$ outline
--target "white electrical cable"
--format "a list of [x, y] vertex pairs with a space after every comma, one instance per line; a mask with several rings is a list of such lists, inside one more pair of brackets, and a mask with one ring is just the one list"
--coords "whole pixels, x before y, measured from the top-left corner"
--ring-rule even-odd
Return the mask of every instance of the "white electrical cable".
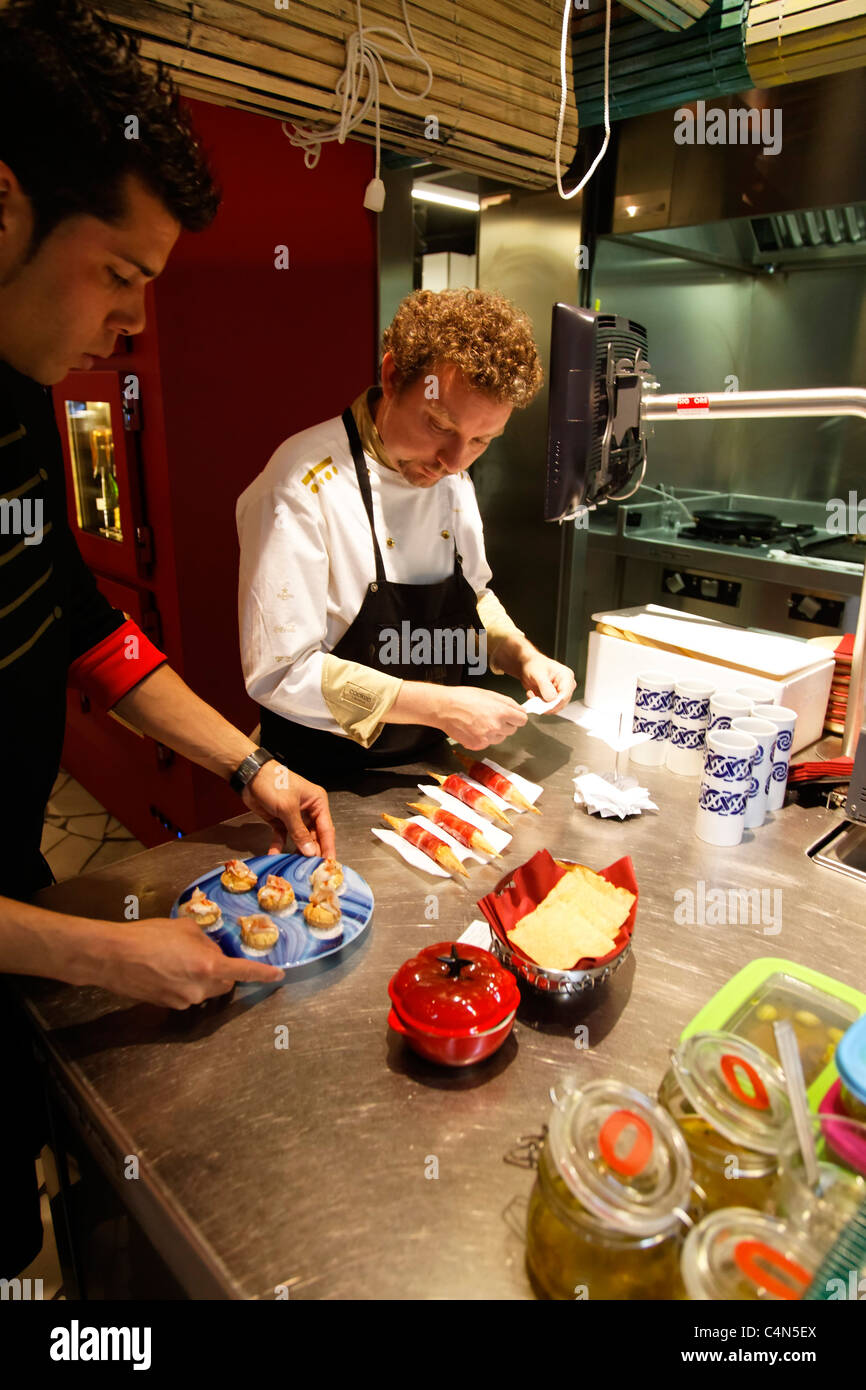
[[605, 138], [601, 149], [581, 181], [568, 193], [564, 192], [561, 176], [561, 145], [567, 96], [566, 53], [569, 34], [572, 0], [565, 0], [562, 29], [560, 58], [561, 96], [557, 131], [555, 157], [557, 186], [560, 197], [566, 200], [573, 198], [586, 186], [606, 153], [610, 138], [609, 95], [609, 68], [611, 9], [611, 0], [606, 0], [606, 11], [604, 57], [604, 116]]
[[[361, 0], [357, 0], [358, 27], [347, 39], [346, 65], [335, 87], [336, 94], [342, 101], [341, 113], [335, 126], [295, 124], [294, 129], [289, 131], [284, 120], [280, 126], [291, 144], [304, 150], [305, 166], [311, 169], [317, 166], [323, 143], [335, 140], [342, 144], [356, 127], [366, 119], [371, 106], [375, 108], [376, 181], [380, 174], [380, 137], [379, 68], [394, 94], [406, 100], [421, 100], [428, 95], [433, 81], [433, 69], [418, 50], [411, 27], [405, 0], [401, 0], [408, 40], [395, 30], [384, 26], [363, 27]], [[423, 92], [414, 93], [401, 91], [392, 80], [385, 60], [389, 57], [418, 65], [428, 76]], [[372, 35], [384, 36], [395, 41], [408, 53], [408, 58], [371, 40]], [[367, 96], [360, 105], [360, 92], [365, 76], [368, 82]]]

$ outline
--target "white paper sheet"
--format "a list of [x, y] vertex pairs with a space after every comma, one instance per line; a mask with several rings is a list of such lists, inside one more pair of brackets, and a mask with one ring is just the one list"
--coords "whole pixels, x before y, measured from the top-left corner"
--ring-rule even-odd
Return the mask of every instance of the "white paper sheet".
[[522, 707], [526, 712], [540, 715], [546, 713], [558, 703], [561, 697], [557, 696], [553, 699], [546, 702], [542, 700], [540, 696], [532, 695], [524, 703]]
[[492, 942], [490, 928], [486, 919], [475, 919], [460, 936], [457, 941], [474, 945], [482, 949], [491, 950]]
[[[532, 782], [515, 772], [496, 763], [491, 758], [483, 758], [483, 762], [497, 772], [508, 778], [519, 793], [532, 804], [539, 798], [543, 790], [543, 786]], [[522, 814], [521, 808], [515, 807], [509, 802], [501, 803], [509, 810], [515, 810]], [[491, 794], [488, 788], [484, 788], [487, 794]]]

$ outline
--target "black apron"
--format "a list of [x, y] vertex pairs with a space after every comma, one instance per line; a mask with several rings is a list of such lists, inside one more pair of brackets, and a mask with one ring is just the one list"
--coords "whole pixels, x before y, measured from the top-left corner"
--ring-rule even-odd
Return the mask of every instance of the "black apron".
[[[372, 536], [376, 578], [370, 583], [358, 614], [331, 654], [408, 680], [450, 685], [467, 684], [469, 663], [445, 658], [461, 654], [443, 641], [438, 652], [432, 643], [431, 661], [440, 656], [441, 664], [383, 663], [380, 654], [384, 631], [391, 629], [402, 635], [405, 621], [413, 632], [419, 630], [435, 635], [436, 631], [462, 630], [471, 657], [471, 635], [484, 632], [478, 616], [476, 594], [462, 573], [461, 557], [455, 552], [453, 573], [444, 580], [427, 584], [392, 583], [387, 580], [376, 534], [370, 482], [360, 437], [350, 408], [342, 415]], [[261, 743], [292, 770], [319, 782], [325, 773], [357, 771], [369, 767], [387, 767], [414, 762], [445, 739], [442, 731], [429, 726], [386, 724], [369, 750], [348, 737], [306, 727], [261, 707]], [[411, 645], [401, 641], [400, 657], [409, 654], [402, 648]]]

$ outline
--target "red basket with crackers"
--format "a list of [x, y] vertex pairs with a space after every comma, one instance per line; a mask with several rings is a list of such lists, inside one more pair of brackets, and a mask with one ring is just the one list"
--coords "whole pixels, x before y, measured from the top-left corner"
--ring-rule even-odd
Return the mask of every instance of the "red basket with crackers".
[[627, 856], [598, 872], [570, 861], [556, 859], [546, 850], [541, 850], [523, 865], [504, 877], [492, 892], [477, 903], [491, 927], [493, 950], [503, 964], [536, 988], [548, 993], [578, 993], [606, 982], [630, 954], [638, 901], [638, 888], [631, 859]]

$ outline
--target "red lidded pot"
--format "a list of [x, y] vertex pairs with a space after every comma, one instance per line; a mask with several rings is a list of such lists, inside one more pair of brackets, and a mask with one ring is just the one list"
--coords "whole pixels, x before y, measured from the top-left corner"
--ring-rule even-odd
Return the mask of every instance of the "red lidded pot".
[[392, 1004], [388, 1022], [421, 1056], [438, 1063], [455, 1066], [468, 1065], [489, 1056], [501, 1046], [511, 1030], [521, 994], [514, 978], [489, 951], [464, 943], [446, 942], [427, 947], [402, 965], [390, 981], [388, 989]]

